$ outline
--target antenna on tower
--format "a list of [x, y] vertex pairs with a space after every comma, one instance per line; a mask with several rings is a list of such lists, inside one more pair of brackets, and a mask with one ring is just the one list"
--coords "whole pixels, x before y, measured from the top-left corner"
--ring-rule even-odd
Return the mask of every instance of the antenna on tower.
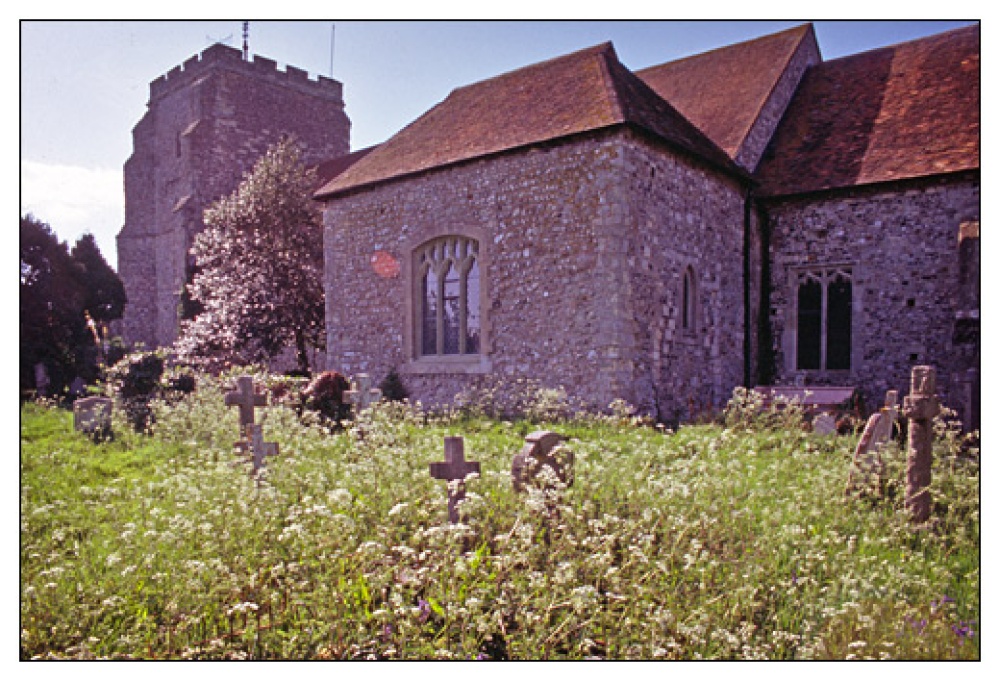
[[330, 59], [330, 69], [329, 74], [332, 79], [333, 77], [334, 50], [335, 42], [335, 24], [331, 24], [331, 36]]
[[249, 59], [249, 49], [248, 45], [249, 27], [249, 21], [243, 21], [243, 43], [242, 47], [243, 51], [243, 59], [248, 62]]

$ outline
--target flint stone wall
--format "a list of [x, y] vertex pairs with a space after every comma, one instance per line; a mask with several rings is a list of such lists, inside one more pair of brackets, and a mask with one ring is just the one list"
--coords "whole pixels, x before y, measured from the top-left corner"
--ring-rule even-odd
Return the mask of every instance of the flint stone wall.
[[[771, 235], [770, 319], [777, 382], [825, 385], [854, 385], [861, 388], [868, 409], [880, 406], [888, 389], [907, 394], [912, 366], [926, 364], [937, 367], [939, 393], [945, 404], [958, 409], [966, 398], [959, 379], [970, 374], [978, 377], [979, 355], [978, 333], [972, 342], [955, 336], [957, 321], [978, 316], [978, 295], [962, 291], [970, 285], [978, 290], [978, 280], [962, 285], [959, 234], [962, 223], [979, 222], [980, 194], [978, 173], [898, 183], [893, 185], [771, 202], [767, 205]], [[852, 361], [850, 371], [800, 371], [795, 368], [796, 299], [792, 281], [794, 267], [846, 263], [853, 268]], [[975, 298], [975, 309], [969, 309], [968, 298]]]
[[[395, 366], [413, 398], [429, 405], [449, 404], [462, 389], [490, 383], [511, 386], [519, 379], [533, 379], [548, 387], [562, 387], [590, 408], [604, 410], [615, 397], [625, 399], [647, 413], [675, 413], [686, 386], [713, 397], [728, 392], [743, 375], [740, 255], [743, 216], [739, 192], [732, 182], [719, 182], [720, 174], [676, 156], [633, 133], [619, 129], [438, 170], [333, 198], [325, 208], [325, 286], [327, 294], [328, 367], [349, 374], [368, 372], [377, 383]], [[479, 240], [483, 291], [484, 350], [479, 361], [449, 367], [413, 356], [412, 250], [432, 237], [461, 233]], [[676, 335], [682, 267], [692, 262], [699, 277], [699, 331], [686, 340]], [[380, 251], [400, 264], [396, 275], [378, 274], [372, 264]]]

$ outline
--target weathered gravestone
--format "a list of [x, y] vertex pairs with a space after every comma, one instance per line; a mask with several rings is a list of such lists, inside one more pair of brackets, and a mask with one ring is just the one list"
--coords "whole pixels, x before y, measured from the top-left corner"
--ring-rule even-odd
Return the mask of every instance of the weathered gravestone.
[[252, 463], [254, 475], [263, 467], [265, 458], [277, 456], [279, 451], [277, 443], [264, 441], [262, 425], [252, 424], [247, 426], [245, 433], [245, 439], [236, 442], [234, 446], [242, 461]]
[[464, 480], [470, 473], [480, 473], [480, 462], [466, 461], [464, 457], [464, 441], [462, 437], [444, 437], [445, 461], [430, 463], [430, 475], [434, 478], [448, 481], [448, 502], [449, 522], [454, 523], [459, 523], [458, 504], [465, 498]]
[[74, 429], [88, 434], [94, 437], [105, 437], [111, 434], [111, 420], [113, 404], [113, 400], [109, 398], [95, 396], [95, 397], [77, 399], [73, 404], [74, 420]]
[[884, 407], [869, 418], [855, 451], [846, 491], [847, 495], [865, 495], [880, 496], [883, 483], [882, 477], [884, 468], [880, 451], [891, 438], [898, 411], [898, 392], [890, 389], [887, 393]]
[[813, 420], [812, 424], [813, 432], [820, 435], [829, 435], [837, 432], [836, 421], [832, 415], [824, 412], [817, 415]]
[[381, 399], [382, 393], [380, 389], [371, 387], [371, 383], [369, 375], [363, 373], [358, 375], [352, 385], [352, 389], [345, 392], [344, 395], [346, 401], [352, 404], [356, 415]]
[[931, 497], [930, 493], [933, 435], [933, 419], [940, 411], [940, 404], [935, 394], [936, 388], [936, 376], [934, 368], [929, 366], [915, 366], [911, 372], [911, 385], [910, 394], [904, 398], [902, 413], [908, 420], [908, 446], [906, 480], [906, 506], [914, 523], [923, 523], [929, 518], [931, 506]]
[[85, 395], [87, 391], [86, 388], [86, 381], [81, 377], [77, 376], [71, 382], [68, 389], [71, 397], [81, 397]]
[[40, 396], [46, 396], [50, 382], [46, 367], [44, 363], [37, 363], [34, 367], [36, 392]]
[[574, 479], [574, 453], [562, 444], [564, 438], [559, 434], [549, 431], [536, 431], [526, 437], [526, 444], [512, 461], [511, 477], [514, 490], [519, 493], [524, 492], [530, 486], [551, 487], [551, 482], [540, 476], [544, 468], [549, 468], [558, 480], [567, 486], [572, 486]]
[[239, 430], [242, 437], [247, 431], [247, 427], [255, 423], [255, 407], [267, 406], [267, 396], [255, 394], [252, 376], [240, 376], [237, 380], [237, 389], [225, 395], [225, 406], [239, 406]]

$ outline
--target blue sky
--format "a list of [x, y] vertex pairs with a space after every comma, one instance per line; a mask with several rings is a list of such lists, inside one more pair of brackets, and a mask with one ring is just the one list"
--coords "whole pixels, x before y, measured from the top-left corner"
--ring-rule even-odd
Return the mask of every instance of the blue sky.
[[[242, 21], [21, 21], [20, 26], [20, 110], [21, 210], [49, 223], [60, 237], [72, 244], [83, 232], [92, 231], [111, 266], [116, 267], [114, 239], [123, 222], [122, 167], [131, 152], [131, 130], [145, 112], [149, 82], [217, 41], [242, 46]], [[347, 112], [352, 121], [352, 150], [383, 141], [445, 97], [452, 89], [532, 63], [611, 40], [621, 61], [633, 70], [800, 25], [801, 21], [640, 21], [454, 22], [250, 21], [249, 51], [311, 72], [331, 76], [331, 42], [333, 46], [332, 76], [344, 83]], [[815, 28], [823, 58], [830, 59], [939, 32], [971, 22], [815, 21]]]

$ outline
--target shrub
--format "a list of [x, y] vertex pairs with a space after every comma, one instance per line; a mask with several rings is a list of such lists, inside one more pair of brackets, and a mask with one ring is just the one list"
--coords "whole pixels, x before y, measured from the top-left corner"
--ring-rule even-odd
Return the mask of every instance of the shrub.
[[304, 409], [317, 412], [327, 419], [338, 422], [347, 418], [350, 412], [350, 405], [344, 402], [344, 393], [350, 389], [350, 383], [343, 375], [335, 371], [327, 371], [318, 375], [306, 388], [302, 394], [303, 399], [302, 404]]
[[112, 396], [118, 400], [125, 412], [132, 427], [138, 432], [147, 430], [152, 423], [153, 417], [150, 402], [161, 394], [161, 380], [165, 367], [165, 354], [161, 351], [140, 351], [127, 356], [114, 365], [108, 372], [108, 383]]
[[397, 402], [401, 402], [410, 396], [395, 368], [392, 368], [380, 384], [378, 388], [382, 391], [382, 396], [387, 400]]

